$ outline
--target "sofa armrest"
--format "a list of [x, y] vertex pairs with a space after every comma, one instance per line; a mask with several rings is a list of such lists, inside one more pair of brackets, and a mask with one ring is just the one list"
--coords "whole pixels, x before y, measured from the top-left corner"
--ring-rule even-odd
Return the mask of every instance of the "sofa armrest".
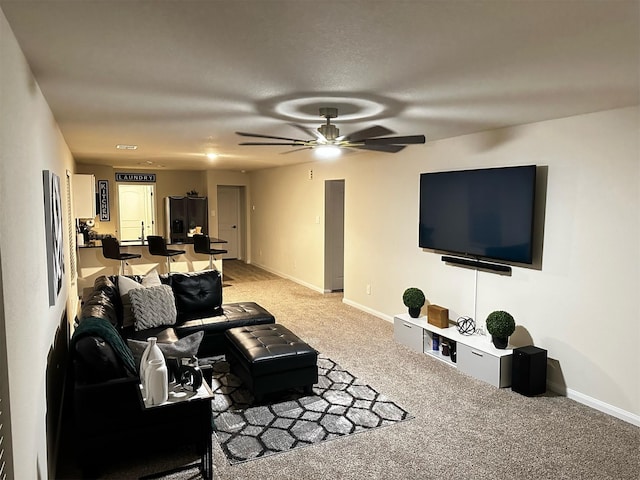
[[83, 432], [89, 432], [95, 430], [115, 430], [140, 414], [142, 400], [138, 377], [124, 377], [93, 384], [76, 384], [74, 390], [74, 412], [77, 430]]
[[[135, 377], [126, 377], [93, 384], [80, 385], [76, 384], [74, 391], [74, 412], [77, 422], [83, 423], [86, 419], [98, 417], [106, 419], [115, 418], [119, 423], [131, 415], [138, 416], [143, 408], [144, 404], [140, 387], [139, 379]], [[212, 364], [200, 365], [203, 378], [211, 386], [213, 370]], [[95, 425], [86, 424], [83, 426], [89, 429], [95, 428]]]

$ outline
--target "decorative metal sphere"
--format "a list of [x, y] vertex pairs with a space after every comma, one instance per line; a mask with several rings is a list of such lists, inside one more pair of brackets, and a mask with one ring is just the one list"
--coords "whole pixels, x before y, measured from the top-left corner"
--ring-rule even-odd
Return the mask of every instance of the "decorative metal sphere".
[[475, 322], [472, 318], [468, 317], [460, 317], [457, 321], [457, 328], [460, 334], [465, 335], [471, 335], [475, 333], [476, 327]]

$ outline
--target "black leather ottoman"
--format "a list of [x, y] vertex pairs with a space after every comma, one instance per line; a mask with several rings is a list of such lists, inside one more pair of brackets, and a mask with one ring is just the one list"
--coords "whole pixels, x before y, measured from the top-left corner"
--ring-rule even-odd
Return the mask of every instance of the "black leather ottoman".
[[311, 393], [313, 384], [317, 383], [318, 379], [317, 357], [319, 353], [286, 328], [278, 324], [256, 325], [233, 328], [226, 331], [225, 335], [227, 342], [227, 360], [230, 364], [232, 372], [237, 375], [252, 392], [256, 400], [260, 402], [265, 394], [276, 392], [295, 387], [303, 387], [306, 393]]

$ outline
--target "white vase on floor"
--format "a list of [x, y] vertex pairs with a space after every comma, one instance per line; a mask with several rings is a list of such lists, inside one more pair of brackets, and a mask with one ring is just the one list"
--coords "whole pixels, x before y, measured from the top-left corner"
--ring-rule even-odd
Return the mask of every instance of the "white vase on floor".
[[166, 365], [164, 359], [154, 359], [147, 362], [147, 367], [145, 370], [145, 383], [144, 381], [147, 403], [150, 405], [158, 405], [168, 400], [168, 374]]
[[160, 359], [164, 361], [164, 357], [161, 350], [157, 345], [157, 337], [150, 337], [146, 339], [148, 343], [142, 355], [139, 369], [140, 375], [140, 380], [142, 385], [146, 388], [145, 383], [145, 373], [148, 367], [148, 362], [152, 360], [156, 360]]

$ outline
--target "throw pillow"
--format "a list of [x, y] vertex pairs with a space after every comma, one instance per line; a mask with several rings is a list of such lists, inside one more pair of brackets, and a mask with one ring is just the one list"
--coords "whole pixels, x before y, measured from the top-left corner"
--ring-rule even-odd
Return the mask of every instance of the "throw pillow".
[[[172, 342], [162, 343], [159, 341], [161, 337], [162, 333], [158, 335], [158, 341], [156, 344], [167, 359], [172, 358], [180, 359], [181, 358], [188, 358], [196, 356], [201, 342], [204, 335], [204, 331], [199, 331], [178, 340]], [[139, 365], [143, 352], [147, 346], [147, 342], [138, 340], [128, 339], [127, 342], [133, 354], [136, 364]]]
[[158, 272], [155, 269], [150, 272], [149, 271], [142, 280], [142, 285], [145, 287], [157, 286], [162, 285]]
[[162, 285], [157, 270], [152, 270], [143, 278], [141, 283], [138, 282], [128, 277], [120, 275], [118, 278], [118, 289], [120, 294], [123, 311], [123, 320], [122, 324], [123, 328], [134, 326], [134, 318], [132, 310], [129, 292], [133, 289], [137, 289], [154, 286]]
[[135, 330], [139, 331], [164, 325], [173, 325], [176, 321], [176, 310], [174, 296], [171, 287], [163, 285], [144, 288], [137, 288], [129, 290], [129, 295], [131, 303], [131, 309], [133, 313]]
[[195, 318], [200, 318], [215, 315], [222, 304], [222, 282], [220, 272], [213, 270], [201, 271], [203, 272], [173, 273], [171, 276], [171, 284], [176, 300], [176, 305], [180, 321], [184, 321]]
[[125, 276], [118, 276], [118, 287], [123, 308], [123, 328], [134, 326], [133, 314], [131, 309], [130, 292], [131, 290], [144, 288], [142, 284], [137, 282], [134, 280]]

